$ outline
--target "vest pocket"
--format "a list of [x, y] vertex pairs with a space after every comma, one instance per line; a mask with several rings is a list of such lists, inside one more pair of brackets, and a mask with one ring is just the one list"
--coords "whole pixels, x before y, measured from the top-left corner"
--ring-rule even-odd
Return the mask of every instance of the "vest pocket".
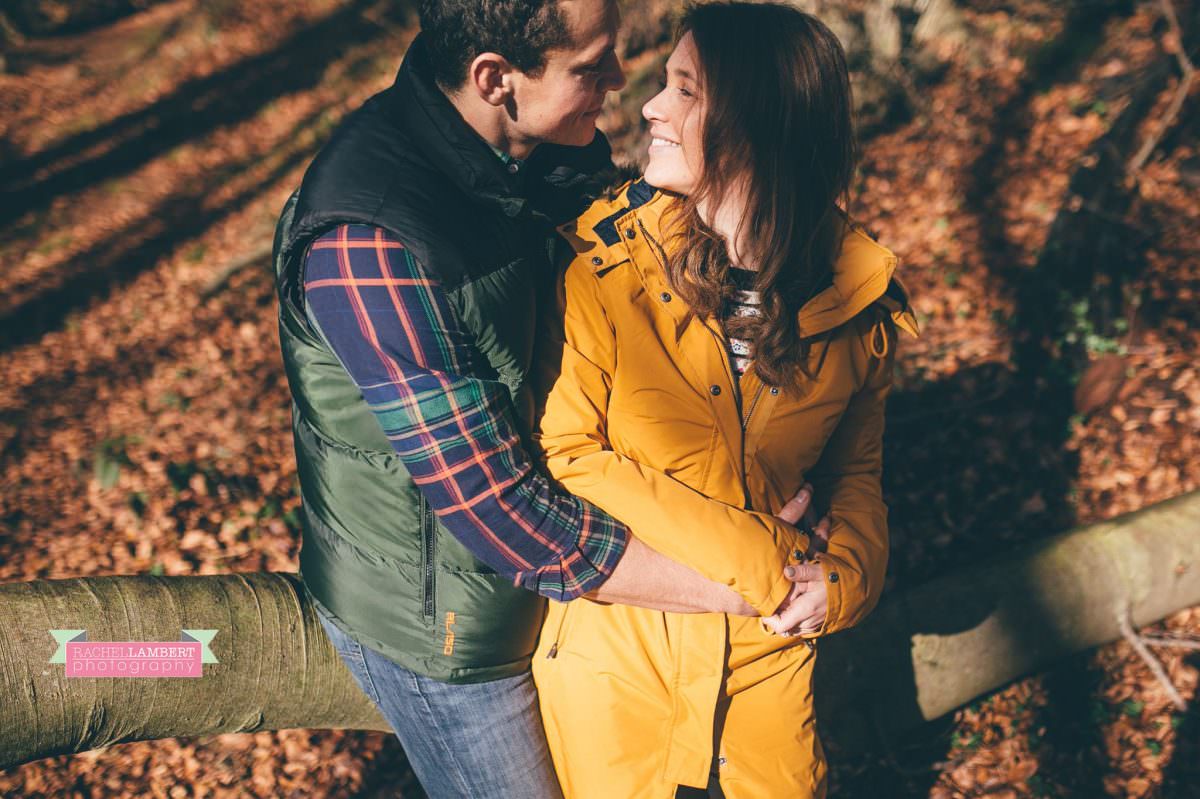
[[421, 544], [421, 560], [422, 580], [421, 599], [422, 615], [427, 622], [431, 622], [435, 615], [435, 571], [436, 545], [435, 516], [424, 494], [418, 490]]

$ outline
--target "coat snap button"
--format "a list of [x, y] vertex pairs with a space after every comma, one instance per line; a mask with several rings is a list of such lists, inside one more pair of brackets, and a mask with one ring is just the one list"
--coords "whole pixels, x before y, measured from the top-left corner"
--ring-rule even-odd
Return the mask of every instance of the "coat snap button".
[[663, 291], [660, 295], [660, 299], [664, 302], [670, 302], [672, 299], [672, 295], [668, 292]]
[[630, 239], [634, 239], [636, 234], [634, 228], [628, 228], [625, 232], [626, 237]]
[[835, 583], [839, 581], [839, 576], [837, 572], [829, 572], [828, 578], [831, 583]]
[[796, 548], [793, 553], [793, 557], [798, 560], [804, 560], [804, 552]]
[[520, 166], [516, 162], [512, 162], [507, 165], [507, 170], [510, 174], [514, 174], [518, 172]]
[[603, 263], [603, 259], [598, 256], [593, 256], [590, 262], [594, 265], [599, 266]]
[[777, 387], [771, 387], [770, 392], [771, 395], [778, 395], [779, 393], [779, 388]]
[[722, 766], [726, 765], [727, 761], [728, 760], [724, 757], [719, 757], [718, 760], [718, 766]]
[[709, 391], [714, 396], [719, 396], [721, 393], [721, 387], [718, 385], [711, 385]]

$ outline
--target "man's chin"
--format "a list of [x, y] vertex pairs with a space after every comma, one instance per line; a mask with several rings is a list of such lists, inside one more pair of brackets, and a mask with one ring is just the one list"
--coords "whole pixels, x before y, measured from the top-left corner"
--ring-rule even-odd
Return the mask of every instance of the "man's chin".
[[593, 125], [584, 128], [584, 127], [568, 132], [564, 132], [561, 136], [554, 138], [553, 143], [567, 146], [580, 147], [584, 147], [591, 144], [599, 130]]

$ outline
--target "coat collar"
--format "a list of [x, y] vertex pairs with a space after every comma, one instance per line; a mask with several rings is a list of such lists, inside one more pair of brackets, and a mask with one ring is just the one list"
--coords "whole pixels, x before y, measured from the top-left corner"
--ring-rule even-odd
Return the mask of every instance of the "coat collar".
[[[841, 254], [834, 267], [831, 285], [813, 296], [800, 310], [798, 320], [802, 337], [815, 336], [845, 324], [873, 303], [880, 302], [890, 313], [896, 325], [914, 337], [919, 336], [919, 325], [909, 304], [907, 292], [895, 274], [899, 258], [858, 228], [846, 226]], [[587, 254], [595, 271], [603, 271], [631, 258], [631, 250], [626, 241], [639, 235], [638, 228], [665, 245], [662, 229], [663, 214], [675, 200], [675, 195], [654, 188], [641, 179], [624, 184], [607, 197], [597, 201], [578, 219], [559, 228], [580, 254]]]

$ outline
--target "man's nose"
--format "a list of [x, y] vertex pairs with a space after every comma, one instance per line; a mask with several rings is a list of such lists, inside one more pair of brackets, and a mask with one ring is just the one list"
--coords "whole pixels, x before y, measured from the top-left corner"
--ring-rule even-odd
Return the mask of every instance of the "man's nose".
[[619, 58], [614, 54], [611, 60], [611, 67], [606, 75], [607, 79], [607, 91], [619, 91], [627, 85], [627, 80]]

